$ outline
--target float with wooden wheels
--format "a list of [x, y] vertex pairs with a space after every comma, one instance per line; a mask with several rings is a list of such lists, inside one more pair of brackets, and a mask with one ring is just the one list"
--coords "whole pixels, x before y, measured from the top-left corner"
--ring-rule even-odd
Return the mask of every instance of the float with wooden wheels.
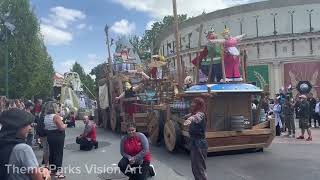
[[[230, 84], [222, 83], [220, 84], [208, 84], [192, 86], [183, 93], [178, 94], [186, 108], [177, 113], [171, 112], [170, 117], [166, 119], [164, 131], [164, 138], [166, 147], [169, 151], [173, 151], [179, 147], [183, 147], [189, 149], [189, 137], [188, 128], [182, 125], [185, 120], [183, 117], [188, 111], [188, 103], [190, 103], [193, 98], [201, 97], [205, 100], [207, 108], [206, 111], [207, 118], [206, 127], [206, 137], [209, 147], [207, 152], [214, 152], [235, 150], [248, 149], [254, 149], [261, 150], [269, 146], [274, 138], [275, 134], [275, 123], [274, 119], [269, 119], [261, 123], [258, 118], [253, 118], [252, 109], [252, 96], [263, 95], [262, 90], [252, 84], [238, 83]], [[252, 120], [257, 119], [257, 121]]]

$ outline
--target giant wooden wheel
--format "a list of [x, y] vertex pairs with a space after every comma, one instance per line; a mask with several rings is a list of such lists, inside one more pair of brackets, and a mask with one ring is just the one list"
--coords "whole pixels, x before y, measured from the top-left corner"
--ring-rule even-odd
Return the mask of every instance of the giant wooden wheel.
[[149, 122], [147, 127], [148, 131], [148, 133], [151, 144], [155, 145], [155, 143], [156, 145], [159, 137], [159, 113], [155, 111], [156, 112], [153, 112], [149, 113], [147, 119], [148, 117]]
[[166, 148], [171, 152], [175, 150], [180, 142], [181, 136], [181, 131], [179, 127], [179, 126], [176, 121], [170, 120], [166, 122], [164, 128], [164, 137]]

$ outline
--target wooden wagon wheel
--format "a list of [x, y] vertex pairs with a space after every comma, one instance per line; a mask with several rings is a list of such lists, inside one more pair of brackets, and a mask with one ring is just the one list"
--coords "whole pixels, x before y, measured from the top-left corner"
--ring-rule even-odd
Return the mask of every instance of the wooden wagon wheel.
[[181, 136], [181, 131], [177, 123], [178, 122], [172, 121], [174, 120], [170, 120], [165, 123], [164, 132], [164, 136], [166, 147], [170, 152], [174, 151], [180, 142]]
[[111, 129], [114, 133], [116, 131], [117, 123], [117, 115], [115, 110], [113, 107], [112, 111], [112, 115], [110, 123]]
[[152, 112], [148, 114], [148, 118], [149, 122], [147, 127], [148, 131], [148, 133], [151, 144], [156, 145], [159, 137], [159, 114], [156, 112]]

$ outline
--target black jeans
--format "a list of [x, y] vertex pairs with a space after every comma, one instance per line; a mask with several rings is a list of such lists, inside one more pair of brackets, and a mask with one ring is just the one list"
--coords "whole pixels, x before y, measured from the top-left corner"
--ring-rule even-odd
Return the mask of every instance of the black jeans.
[[[150, 166], [150, 162], [148, 162], [142, 161], [144, 162], [140, 165], [141, 164], [134, 164], [129, 166], [129, 161], [127, 158], [123, 157], [118, 164], [118, 166], [123, 173], [130, 178], [128, 179], [131, 180], [146, 180], [146, 178], [150, 176], [150, 169], [149, 171]], [[139, 167], [134, 171], [130, 172], [130, 167]], [[139, 168], [140, 167], [142, 168]]]
[[62, 167], [63, 157], [64, 144], [65, 136], [65, 131], [55, 130], [50, 130], [52, 131], [47, 131], [47, 139], [49, 146], [49, 164], [56, 166], [52, 170], [54, 173]]
[[89, 141], [85, 138], [81, 138], [77, 137], [76, 139], [76, 143], [80, 145], [80, 150], [88, 151], [92, 150], [94, 143], [91, 141]]

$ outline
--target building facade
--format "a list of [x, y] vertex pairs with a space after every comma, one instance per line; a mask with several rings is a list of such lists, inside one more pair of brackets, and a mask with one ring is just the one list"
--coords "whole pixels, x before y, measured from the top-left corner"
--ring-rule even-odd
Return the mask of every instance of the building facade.
[[[239, 49], [246, 49], [248, 57], [248, 81], [254, 81], [259, 85], [267, 84], [270, 92], [273, 95], [278, 92], [281, 87], [286, 87], [291, 84], [294, 88], [299, 81], [308, 80], [313, 86], [312, 93], [316, 96], [320, 96], [320, 16], [320, 0], [269, 0], [260, 2], [237, 6], [198, 16], [187, 20], [179, 25], [180, 40], [181, 48], [181, 58], [187, 72], [193, 74], [195, 67], [190, 63], [204, 47], [207, 43], [205, 33], [212, 28], [217, 32], [222, 32], [225, 26], [230, 28], [232, 36], [246, 34], [246, 36], [239, 45]], [[170, 67], [173, 74], [176, 65], [175, 54], [175, 41], [173, 29], [170, 27], [162, 32], [157, 41], [157, 45], [160, 53], [167, 57], [170, 63]], [[296, 90], [293, 94], [297, 94]]]

